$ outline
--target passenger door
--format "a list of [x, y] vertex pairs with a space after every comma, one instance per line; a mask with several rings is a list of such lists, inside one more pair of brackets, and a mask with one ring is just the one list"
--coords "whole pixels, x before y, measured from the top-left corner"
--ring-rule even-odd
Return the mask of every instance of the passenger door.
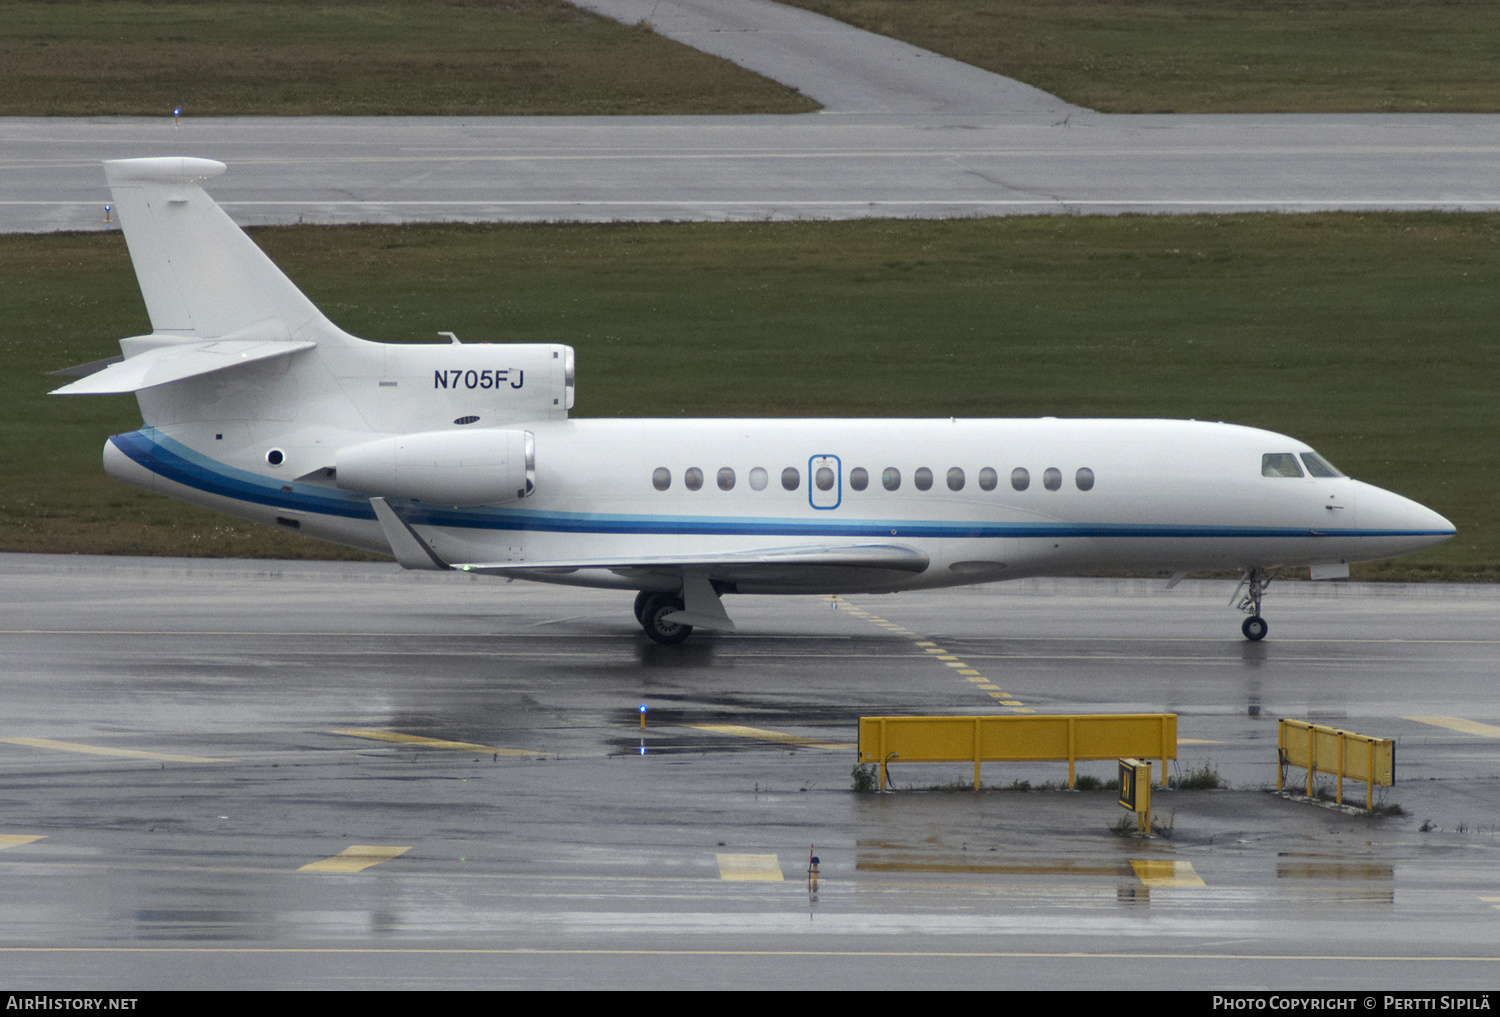
[[808, 466], [808, 487], [810, 504], [814, 509], [829, 510], [838, 508], [841, 502], [842, 483], [841, 464], [838, 456], [828, 455], [818, 455], [810, 458]]

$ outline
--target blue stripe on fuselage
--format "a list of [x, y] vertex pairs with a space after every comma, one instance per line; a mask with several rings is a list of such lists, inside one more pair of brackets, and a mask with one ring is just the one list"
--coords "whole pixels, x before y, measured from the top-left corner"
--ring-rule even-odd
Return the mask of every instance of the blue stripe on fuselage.
[[[808, 519], [719, 516], [668, 516], [562, 512], [482, 507], [440, 507], [414, 501], [396, 501], [403, 517], [412, 524], [459, 528], [570, 533], [775, 536], [835, 538], [1124, 538], [1242, 538], [1307, 537], [1315, 532], [1306, 527], [981, 521]], [[151, 427], [114, 436], [109, 441], [136, 463], [167, 480], [222, 497], [281, 509], [374, 521], [369, 495], [294, 482], [287, 483], [219, 463]], [[1450, 531], [1330, 529], [1317, 529], [1316, 535], [1369, 537], [1445, 535]]]

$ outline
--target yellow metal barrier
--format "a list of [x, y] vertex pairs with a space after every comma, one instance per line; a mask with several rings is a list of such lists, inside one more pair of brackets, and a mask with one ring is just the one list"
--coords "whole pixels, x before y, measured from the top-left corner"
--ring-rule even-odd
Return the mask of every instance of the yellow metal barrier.
[[1133, 758], [1121, 758], [1118, 762], [1118, 768], [1120, 789], [1118, 804], [1136, 813], [1138, 820], [1138, 831], [1149, 835], [1151, 827], [1150, 812], [1151, 763]]
[[1176, 759], [1177, 717], [1173, 714], [1111, 714], [1107, 715], [1045, 715], [861, 717], [859, 728], [859, 763], [878, 763], [881, 790], [886, 786], [886, 763], [898, 759], [903, 762], [974, 762], [974, 788], [979, 789], [981, 762], [1068, 760], [1068, 786], [1074, 786], [1076, 760], [1118, 759], [1125, 756], [1161, 759], [1164, 782], [1167, 759]]
[[1329, 727], [1296, 720], [1281, 719], [1278, 731], [1278, 790], [1283, 787], [1286, 765], [1307, 769], [1306, 795], [1314, 796], [1316, 774], [1320, 772], [1335, 775], [1337, 779], [1336, 800], [1342, 805], [1343, 778], [1365, 781], [1367, 794], [1366, 809], [1372, 806], [1374, 785], [1388, 787], [1394, 785], [1394, 742], [1389, 739], [1379, 739]]

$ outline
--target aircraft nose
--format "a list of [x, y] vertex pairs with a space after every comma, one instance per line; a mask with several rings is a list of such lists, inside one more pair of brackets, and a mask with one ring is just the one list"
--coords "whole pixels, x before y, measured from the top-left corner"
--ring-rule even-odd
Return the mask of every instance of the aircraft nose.
[[1366, 536], [1386, 538], [1398, 544], [1402, 553], [1435, 546], [1452, 537], [1457, 532], [1453, 523], [1438, 513], [1415, 501], [1377, 487], [1364, 485], [1359, 494], [1359, 528]]

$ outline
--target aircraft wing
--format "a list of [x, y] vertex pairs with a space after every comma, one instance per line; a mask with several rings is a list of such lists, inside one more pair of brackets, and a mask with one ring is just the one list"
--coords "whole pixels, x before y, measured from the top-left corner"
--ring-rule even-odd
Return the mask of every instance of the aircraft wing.
[[875, 570], [914, 574], [924, 572], [930, 563], [927, 555], [916, 548], [891, 544], [797, 546], [693, 555], [616, 557], [454, 564], [454, 570], [521, 577], [528, 572], [569, 572], [584, 569], [605, 569], [620, 573], [682, 575], [688, 572], [723, 581], [779, 581], [795, 578], [809, 570]]
[[682, 580], [685, 584], [716, 582], [753, 584], [788, 589], [848, 584], [851, 591], [925, 571], [931, 562], [926, 554], [916, 548], [895, 544], [810, 545], [699, 554], [592, 557], [464, 563], [448, 563], [381, 497], [371, 498], [371, 505], [397, 561], [407, 569], [449, 570], [537, 579], [589, 569], [609, 570], [627, 578], [662, 576]]

